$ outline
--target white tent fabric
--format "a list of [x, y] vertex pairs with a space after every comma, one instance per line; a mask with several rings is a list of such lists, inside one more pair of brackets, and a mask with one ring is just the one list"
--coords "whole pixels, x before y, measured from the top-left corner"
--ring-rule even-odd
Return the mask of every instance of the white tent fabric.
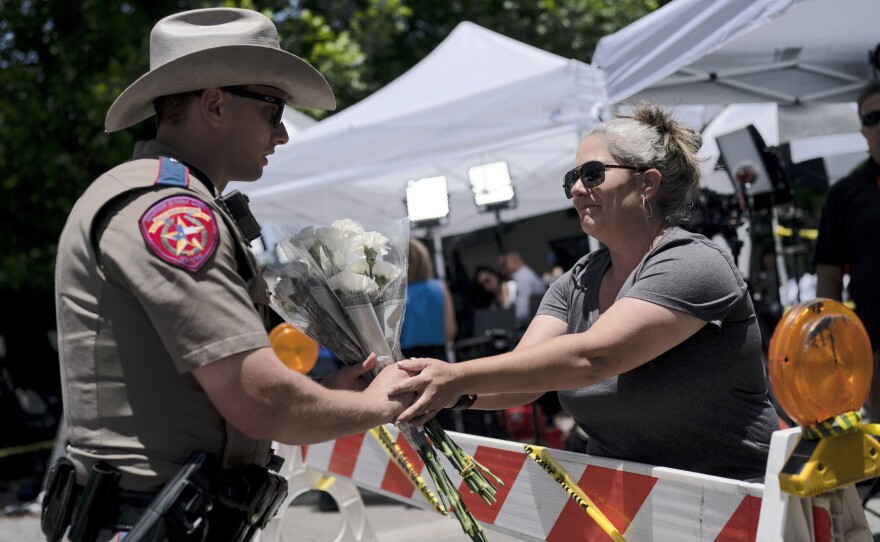
[[880, 42], [877, 24], [880, 19], [880, 3], [876, 0], [675, 0], [617, 32], [601, 39], [593, 56], [592, 65], [606, 72], [610, 103], [642, 96], [666, 103], [711, 103], [776, 102], [786, 104], [854, 101], [859, 89], [874, 76], [869, 58]]
[[284, 112], [282, 120], [289, 135], [292, 139], [294, 137], [305, 129], [313, 125], [317, 122], [312, 118], [293, 108], [287, 107]]
[[471, 166], [502, 160], [507, 161], [519, 203], [515, 209], [502, 211], [502, 220], [511, 221], [568, 207], [561, 188], [563, 172], [571, 166], [580, 135], [595, 123], [597, 104], [605, 103], [604, 78], [600, 70], [578, 61], [562, 58], [466, 22], [460, 24], [431, 54], [402, 76], [363, 101], [301, 132], [272, 156], [261, 180], [255, 183], [233, 183], [232, 187], [248, 194], [255, 216], [263, 222], [325, 223], [334, 218], [347, 217], [372, 225], [379, 220], [406, 216], [404, 197], [408, 179], [446, 175], [450, 194], [449, 223], [439, 231], [444, 235], [468, 232], [497, 223], [494, 214], [479, 213], [474, 203], [467, 172]]

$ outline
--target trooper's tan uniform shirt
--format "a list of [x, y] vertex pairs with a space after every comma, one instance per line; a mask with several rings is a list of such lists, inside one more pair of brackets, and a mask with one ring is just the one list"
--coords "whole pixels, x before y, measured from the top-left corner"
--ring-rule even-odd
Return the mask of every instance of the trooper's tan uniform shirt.
[[[56, 302], [63, 398], [69, 442], [68, 455], [77, 467], [77, 483], [84, 484], [91, 466], [103, 458], [123, 471], [120, 488], [135, 491], [157, 491], [196, 449], [223, 457], [225, 465], [254, 463], [265, 465], [269, 442], [253, 441], [227, 425], [192, 375], [191, 370], [233, 354], [269, 345], [264, 316], [267, 290], [247, 245], [231, 218], [215, 201], [211, 189], [190, 170], [188, 187], [155, 185], [160, 166], [158, 156], [175, 157], [174, 151], [152, 140], [131, 160], [98, 177], [75, 204], [59, 240], [56, 270]], [[172, 195], [193, 198], [210, 211], [203, 213], [216, 228], [216, 243], [200, 248], [198, 242], [187, 248], [202, 260], [195, 271], [162, 258], [149, 244], [140, 224], [143, 216]]]

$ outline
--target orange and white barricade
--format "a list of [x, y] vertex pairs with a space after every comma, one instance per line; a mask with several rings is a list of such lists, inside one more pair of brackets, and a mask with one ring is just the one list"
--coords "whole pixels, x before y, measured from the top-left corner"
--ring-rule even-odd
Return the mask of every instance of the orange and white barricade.
[[[850, 486], [813, 498], [798, 498], [779, 491], [778, 475], [799, 438], [799, 428], [778, 431], [773, 436], [765, 484], [748, 483], [695, 473], [556, 450], [549, 450], [558, 467], [562, 468], [627, 541], [761, 541], [848, 542], [873, 540], [855, 488]], [[496, 494], [497, 502], [490, 506], [469, 492], [453, 468], [441, 456], [452, 483], [456, 483], [463, 500], [490, 535], [493, 530], [526, 540], [556, 541], [587, 540], [610, 540], [609, 536], [544, 468], [526, 454], [522, 444], [458, 433], [449, 434], [462, 448], [504, 481]], [[287, 506], [294, 498], [311, 489], [325, 489], [336, 499], [344, 520], [337, 541], [367, 542], [375, 539], [357, 488], [362, 488], [426, 510], [433, 509], [373, 437], [365, 433], [315, 445], [299, 447], [279, 445], [276, 451], [287, 458], [282, 474], [289, 479], [290, 489], [288, 500], [262, 534], [262, 542], [280, 541], [280, 523]], [[394, 427], [386, 426], [422, 478], [431, 480], [417, 455]]]

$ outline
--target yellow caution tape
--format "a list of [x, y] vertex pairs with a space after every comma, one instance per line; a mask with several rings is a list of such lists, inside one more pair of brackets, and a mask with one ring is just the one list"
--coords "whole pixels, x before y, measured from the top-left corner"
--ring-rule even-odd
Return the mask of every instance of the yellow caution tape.
[[[815, 240], [818, 236], [818, 229], [807, 228], [797, 230], [800, 238]], [[775, 235], [782, 237], [792, 237], [794, 234], [794, 229], [779, 225], [775, 226]]]
[[377, 426], [369, 431], [386, 453], [395, 463], [407, 477], [412, 484], [422, 495], [431, 506], [441, 515], [448, 516], [447, 512], [437, 497], [425, 483], [422, 478], [409, 461], [403, 451], [397, 444], [388, 430], [383, 426]]
[[871, 424], [861, 424], [862, 418], [861, 414], [856, 411], [851, 411], [834, 417], [814, 425], [806, 426], [802, 427], [802, 435], [804, 439], [813, 440], [844, 434], [862, 429], [869, 428]]
[[0, 459], [14, 455], [23, 454], [45, 449], [49, 449], [53, 447], [55, 443], [54, 439], [35, 443], [0, 449]]
[[850, 411], [821, 422], [818, 424], [802, 428], [802, 435], [804, 439], [812, 440], [837, 436], [857, 431], [874, 436], [880, 436], [880, 423], [862, 423], [862, 414], [858, 411]]
[[624, 538], [616, 528], [579, 487], [570, 476], [552, 457], [547, 449], [543, 447], [524, 444], [523, 446], [526, 453], [542, 467], [568, 494], [611, 538], [617, 542], [626, 542]]

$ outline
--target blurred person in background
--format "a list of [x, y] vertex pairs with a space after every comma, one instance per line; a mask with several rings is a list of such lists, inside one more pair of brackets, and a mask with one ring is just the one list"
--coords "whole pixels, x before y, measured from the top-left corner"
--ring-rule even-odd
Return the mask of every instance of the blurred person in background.
[[516, 324], [518, 329], [523, 329], [527, 326], [533, 315], [532, 306], [532, 296], [542, 296], [547, 288], [543, 280], [530, 267], [526, 265], [519, 253], [515, 251], [506, 251], [499, 256], [499, 270], [502, 276], [510, 279], [516, 285], [516, 295], [513, 300], [516, 316]]
[[531, 402], [547, 391], [558, 391], [561, 405], [588, 436], [587, 454], [743, 480], [763, 480], [772, 432], [779, 428], [777, 416], [769, 400], [762, 355], [760, 328], [745, 281], [729, 253], [703, 236], [680, 228], [700, 190], [700, 169], [697, 157], [702, 136], [658, 106], [645, 103], [634, 107], [632, 116], [614, 118], [595, 127], [578, 146], [573, 169], [564, 175], [563, 189], [579, 215], [582, 230], [602, 243], [603, 247], [582, 257], [575, 266], [552, 284], [531, 324], [514, 351], [452, 365], [429, 359], [404, 360], [397, 364], [414, 376], [389, 388], [389, 393], [416, 392], [419, 398], [397, 419], [421, 425], [442, 408], [500, 409]]
[[513, 306], [513, 300], [516, 296], [516, 285], [511, 281], [507, 280], [497, 271], [491, 267], [485, 265], [481, 265], [476, 268], [474, 275], [475, 288], [476, 292], [474, 302], [475, 308], [485, 308], [506, 309]]
[[848, 293], [855, 306], [855, 311], [868, 331], [874, 356], [873, 374], [870, 394], [866, 406], [871, 421], [880, 423], [880, 234], [880, 131], [880, 80], [874, 80], [864, 88], [857, 101], [862, 134], [868, 143], [869, 157], [845, 177], [834, 183], [830, 188], [823, 205], [813, 261], [817, 272], [816, 296], [843, 301], [845, 273], [849, 275]]
[[447, 360], [446, 347], [447, 343], [454, 340], [458, 330], [451, 295], [445, 282], [435, 278], [430, 253], [423, 243], [417, 239], [411, 237], [409, 244], [407, 287], [404, 317], [401, 333], [401, 347], [405, 357], [429, 357]]
[[547, 286], [548, 286], [565, 272], [562, 266], [558, 263], [558, 259], [554, 251], [549, 252], [547, 257], [546, 268], [541, 277], [542, 282]]

